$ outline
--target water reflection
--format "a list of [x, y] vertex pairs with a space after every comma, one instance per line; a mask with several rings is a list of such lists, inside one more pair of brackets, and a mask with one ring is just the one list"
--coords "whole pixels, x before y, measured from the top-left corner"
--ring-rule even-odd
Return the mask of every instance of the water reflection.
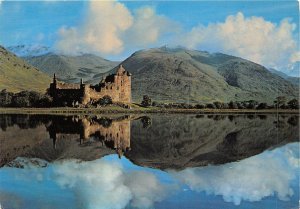
[[[283, 145], [290, 142], [297, 141], [299, 137], [298, 125], [299, 117], [294, 115], [213, 115], [197, 115], [193, 116], [187, 115], [155, 115], [149, 116], [152, 122], [146, 128], [144, 123], [133, 122], [131, 130], [131, 150], [125, 153], [126, 157], [132, 160], [135, 164], [162, 169], [183, 169], [187, 167], [193, 167], [202, 166], [210, 164], [220, 164], [240, 160], [260, 153], [267, 149]], [[280, 122], [281, 126], [277, 125]]]
[[124, 116], [115, 118], [97, 117], [98, 116], [90, 117], [80, 117], [76, 116], [66, 117], [59, 116], [61, 117], [53, 117], [51, 124], [47, 128], [51, 139], [53, 139], [53, 146], [55, 150], [57, 147], [57, 140], [61, 140], [72, 137], [76, 138], [80, 140], [80, 144], [86, 145], [90, 145], [90, 141], [100, 141], [104, 146], [104, 144], [111, 149], [115, 149], [120, 158], [123, 154], [123, 153], [130, 149], [130, 124], [131, 118], [128, 116]]
[[293, 115], [213, 115], [167, 115], [103, 116], [65, 116], [43, 115], [0, 115], [1, 127], [0, 134], [1, 148], [1, 167], [18, 157], [40, 158], [50, 162], [65, 159], [95, 160], [109, 154], [118, 153], [119, 157], [124, 155], [137, 165], [162, 169], [174, 169], [181, 170], [188, 167], [195, 167], [213, 164], [222, 164], [247, 158], [269, 149], [299, 140], [298, 126], [300, 117]]
[[[31, 163], [32, 159], [25, 158], [19, 160], [26, 164], [23, 169], [5, 167], [0, 170], [0, 202], [4, 208], [57, 208], [86, 208], [90, 209], [99, 208], [222, 208], [297, 208], [299, 193], [299, 142], [289, 144], [273, 150], [269, 150], [247, 159], [218, 166], [209, 166], [197, 168], [187, 168], [181, 171], [171, 170], [164, 171], [140, 167], [133, 164], [125, 158], [119, 160], [114, 154], [94, 161], [83, 162], [76, 160], [63, 160], [48, 164], [47, 167], [39, 167]], [[42, 160], [39, 164], [43, 164]]]

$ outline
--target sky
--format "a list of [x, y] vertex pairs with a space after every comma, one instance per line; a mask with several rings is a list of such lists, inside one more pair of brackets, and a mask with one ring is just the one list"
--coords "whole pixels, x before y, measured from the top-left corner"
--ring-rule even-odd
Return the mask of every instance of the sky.
[[276, 69], [293, 76], [299, 76], [299, 62], [300, 58], [299, 45], [299, 2], [295, 0], [291, 1], [209, 1], [16, 1], [0, 0], [0, 44], [6, 47], [23, 44], [28, 45], [41, 45], [48, 46], [58, 53], [73, 55], [81, 53], [93, 53], [112, 60], [122, 60], [138, 50], [163, 46], [176, 47], [180, 46], [191, 49], [213, 52], [220, 52], [245, 58], [270, 68]]

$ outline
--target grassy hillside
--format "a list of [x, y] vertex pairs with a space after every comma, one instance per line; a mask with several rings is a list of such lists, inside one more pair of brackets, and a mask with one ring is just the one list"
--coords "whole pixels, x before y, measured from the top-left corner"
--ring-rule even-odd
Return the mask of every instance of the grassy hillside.
[[48, 87], [50, 82], [51, 82], [51, 78], [47, 75], [27, 63], [23, 60], [19, 58], [15, 55], [9, 52], [4, 48], [0, 45], [0, 90], [5, 89], [9, 91], [17, 92], [23, 90], [32, 90], [40, 92], [45, 92]]
[[160, 48], [138, 51], [128, 58], [122, 63], [124, 67], [132, 73], [132, 92], [134, 101], [139, 101], [145, 93], [157, 101], [174, 102], [188, 102], [192, 103], [203, 102], [220, 101], [227, 102], [231, 100], [237, 101], [254, 99], [258, 101], [271, 102], [279, 95], [283, 95], [289, 98], [297, 97], [298, 93], [297, 87], [288, 81], [277, 75], [271, 73], [264, 67], [255, 63], [236, 57], [218, 53], [216, 54], [210, 54], [206, 52], [182, 49], [170, 49], [165, 47]]
[[24, 59], [34, 66], [51, 76], [55, 73], [59, 79], [65, 82], [74, 83], [79, 82], [81, 77], [85, 81], [87, 81], [98, 78], [99, 83], [99, 75], [106, 72], [110, 70], [119, 64], [119, 62], [115, 62], [107, 60], [97, 56], [89, 54], [86, 54], [78, 56], [70, 56], [60, 55], [49, 53], [44, 55], [38, 56], [28, 57], [24, 57]]

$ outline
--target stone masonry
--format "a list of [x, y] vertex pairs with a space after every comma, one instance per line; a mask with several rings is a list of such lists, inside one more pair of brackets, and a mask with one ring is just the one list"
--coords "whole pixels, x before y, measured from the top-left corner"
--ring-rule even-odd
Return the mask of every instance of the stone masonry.
[[127, 71], [126, 71], [121, 64], [115, 74], [109, 75], [105, 78], [101, 80], [98, 84], [94, 85], [88, 84], [84, 84], [81, 79], [80, 84], [70, 84], [58, 82], [54, 73], [53, 81], [50, 85], [49, 91], [50, 95], [53, 99], [54, 104], [58, 106], [70, 106], [75, 103], [81, 104], [85, 105], [89, 103], [92, 103], [107, 95], [111, 97], [113, 102], [131, 103], [131, 74]]

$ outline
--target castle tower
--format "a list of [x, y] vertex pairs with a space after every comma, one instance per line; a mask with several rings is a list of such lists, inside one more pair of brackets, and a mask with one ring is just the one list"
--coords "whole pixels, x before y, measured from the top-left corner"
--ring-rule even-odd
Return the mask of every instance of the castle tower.
[[117, 91], [119, 101], [125, 103], [130, 103], [131, 101], [131, 74], [127, 71], [125, 69], [122, 65], [120, 65], [116, 73], [115, 77], [115, 81], [117, 86], [118, 92]]
[[122, 65], [119, 65], [119, 69], [117, 71], [117, 75], [120, 76], [124, 74], [125, 72], [125, 70]]
[[56, 85], [57, 83], [56, 74], [54, 72], [53, 79], [53, 84]]

